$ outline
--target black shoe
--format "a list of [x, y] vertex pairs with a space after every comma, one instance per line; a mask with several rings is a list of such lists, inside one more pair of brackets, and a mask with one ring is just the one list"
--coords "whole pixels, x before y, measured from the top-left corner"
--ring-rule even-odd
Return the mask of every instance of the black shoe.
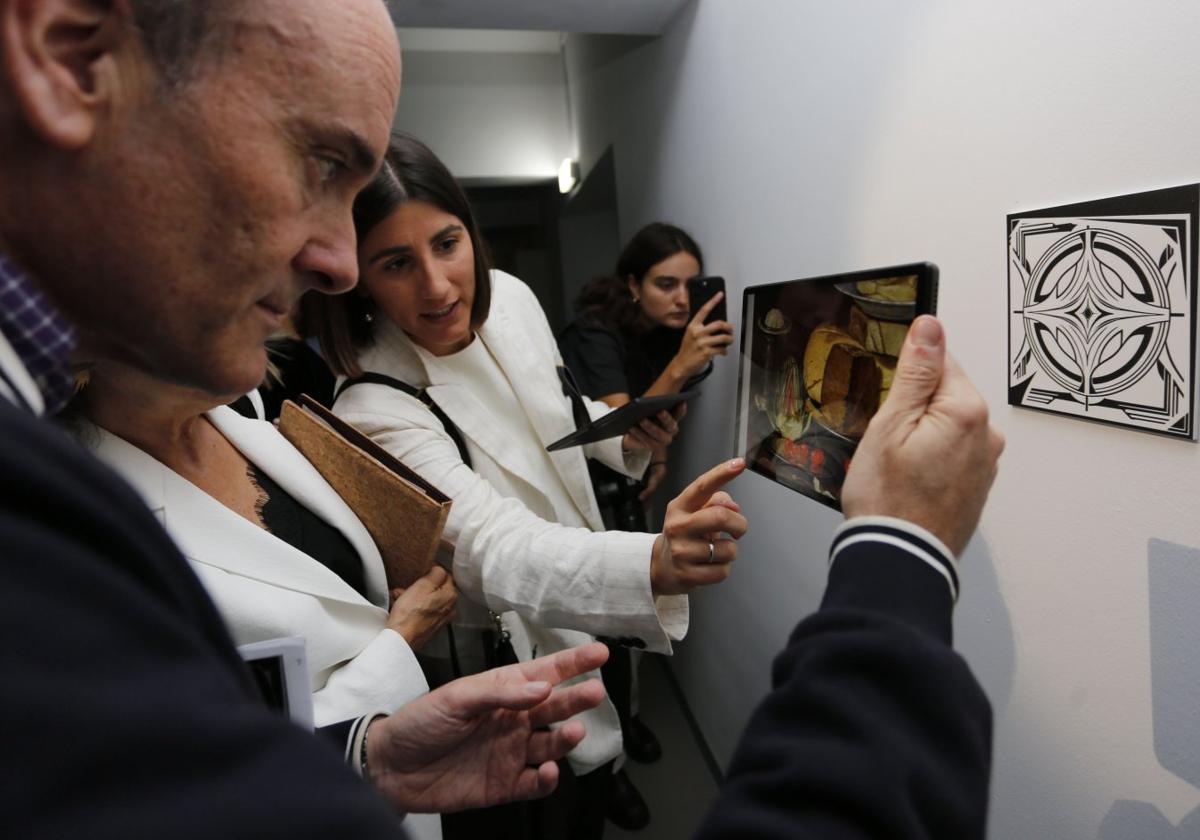
[[626, 755], [633, 760], [642, 763], [652, 763], [660, 759], [662, 755], [662, 746], [652, 731], [637, 717], [632, 717], [623, 729], [623, 744]]
[[646, 803], [625, 772], [621, 770], [613, 775], [609, 791], [606, 812], [607, 819], [620, 828], [627, 831], [637, 831], [646, 827], [650, 820], [650, 814]]

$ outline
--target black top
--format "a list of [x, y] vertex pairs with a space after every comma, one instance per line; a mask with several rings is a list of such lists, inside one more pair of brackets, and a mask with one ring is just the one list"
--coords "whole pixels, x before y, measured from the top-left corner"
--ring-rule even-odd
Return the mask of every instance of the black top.
[[351, 543], [342, 533], [297, 501], [265, 473], [252, 464], [249, 469], [252, 479], [264, 494], [265, 500], [259, 507], [259, 515], [270, 533], [302, 552], [312, 557], [335, 573], [360, 594], [366, 597], [365, 575], [361, 559]]
[[0, 693], [0, 822], [5, 836], [28, 838], [232, 837], [395, 838], [399, 830], [392, 809], [342, 763], [343, 738], [335, 750], [264, 706], [203, 586], [151, 512], [129, 486], [64, 433], [0, 400], [0, 636], [0, 669], [5, 687]]
[[679, 349], [683, 331], [659, 326], [643, 334], [634, 335], [606, 325], [586, 315], [570, 324], [559, 337], [560, 350], [566, 365], [572, 372], [583, 394], [594, 399], [616, 393], [625, 393], [632, 397], [642, 396], [661, 374]]

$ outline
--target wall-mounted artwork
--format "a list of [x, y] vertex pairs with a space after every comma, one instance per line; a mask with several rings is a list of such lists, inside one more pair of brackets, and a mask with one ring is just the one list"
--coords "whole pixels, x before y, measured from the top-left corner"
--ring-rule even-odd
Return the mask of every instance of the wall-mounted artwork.
[[1196, 263], [1200, 184], [1008, 215], [1007, 222], [1009, 306], [1009, 404], [1196, 441]]
[[936, 310], [937, 268], [928, 262], [746, 288], [743, 293], [741, 355], [735, 452], [746, 459], [749, 470], [839, 510], [841, 488], [854, 453], [871, 419], [890, 391], [901, 346], [915, 316]]

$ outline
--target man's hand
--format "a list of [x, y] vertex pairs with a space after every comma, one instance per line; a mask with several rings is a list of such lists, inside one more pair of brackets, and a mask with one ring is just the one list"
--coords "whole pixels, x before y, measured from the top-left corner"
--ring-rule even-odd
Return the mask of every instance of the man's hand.
[[[651, 585], [654, 596], [684, 594], [699, 586], [714, 584], [726, 579], [737, 554], [736, 540], [746, 533], [748, 524], [739, 507], [721, 487], [744, 471], [745, 461], [739, 458], [718, 465], [698, 478], [667, 505], [663, 532], [654, 543], [651, 564]], [[725, 532], [733, 539], [720, 537]]]
[[584, 738], [584, 724], [573, 720], [553, 730], [546, 728], [600, 704], [605, 693], [598, 679], [558, 688], [553, 687], [599, 667], [608, 659], [606, 646], [593, 643], [529, 661], [458, 679], [401, 707], [396, 713], [371, 723], [367, 742], [369, 774], [372, 782], [404, 812], [448, 812], [546, 796], [558, 782], [557, 761]]
[[846, 517], [885, 515], [907, 520], [928, 529], [959, 556], [973, 534], [997, 470], [997, 462], [1005, 444], [1002, 434], [989, 425], [987, 405], [956, 362], [947, 355], [943, 327], [933, 316], [922, 316], [913, 323], [900, 356], [891, 393], [872, 421], [854, 457], [844, 485], [842, 499]]

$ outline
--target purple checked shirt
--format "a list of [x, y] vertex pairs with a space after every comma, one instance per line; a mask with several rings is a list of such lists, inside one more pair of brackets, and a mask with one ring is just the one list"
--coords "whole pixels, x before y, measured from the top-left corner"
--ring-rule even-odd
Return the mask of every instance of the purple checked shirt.
[[22, 362], [42, 394], [46, 414], [51, 415], [62, 409], [73, 394], [74, 380], [67, 359], [76, 345], [76, 332], [63, 315], [51, 305], [28, 274], [0, 251], [0, 330]]

